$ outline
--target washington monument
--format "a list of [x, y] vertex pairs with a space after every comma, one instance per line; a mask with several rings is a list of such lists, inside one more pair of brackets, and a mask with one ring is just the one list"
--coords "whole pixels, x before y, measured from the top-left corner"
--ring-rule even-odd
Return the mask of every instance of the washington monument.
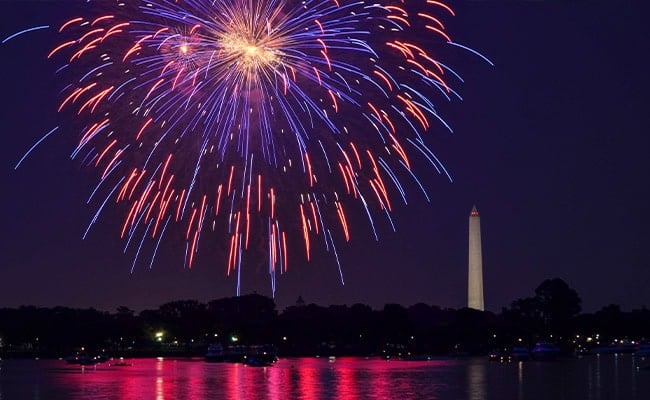
[[469, 218], [469, 240], [468, 263], [468, 307], [477, 310], [484, 311], [483, 283], [482, 268], [481, 234], [480, 225], [480, 217], [476, 206], [473, 206]]

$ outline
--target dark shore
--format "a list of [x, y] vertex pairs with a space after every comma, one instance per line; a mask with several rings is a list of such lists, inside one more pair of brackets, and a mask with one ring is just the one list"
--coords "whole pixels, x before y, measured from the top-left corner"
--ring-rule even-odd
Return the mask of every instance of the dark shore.
[[537, 341], [549, 341], [558, 346], [562, 354], [585, 354], [604, 347], [627, 344], [630, 349], [650, 340], [650, 310], [644, 308], [627, 312], [616, 305], [609, 305], [594, 313], [581, 313], [580, 296], [560, 278], [543, 281], [532, 297], [516, 300], [499, 313], [469, 309], [447, 309], [421, 303], [406, 307], [396, 304], [387, 304], [380, 311], [363, 304], [323, 306], [304, 303], [300, 298], [295, 305], [278, 312], [272, 299], [256, 294], [214, 300], [204, 304], [190, 299], [163, 304], [156, 310], [145, 310], [137, 314], [126, 307], [120, 307], [113, 313], [89, 309], [22, 307], [0, 309], [0, 358], [60, 358], [78, 353], [128, 358], [151, 357], [204, 357], [210, 344], [221, 344], [223, 348], [261, 344], [273, 345], [279, 357], [320, 356], [367, 356], [402, 358], [429, 356], [451, 356], [484, 355], [495, 349], [506, 349], [515, 346], [533, 347]]

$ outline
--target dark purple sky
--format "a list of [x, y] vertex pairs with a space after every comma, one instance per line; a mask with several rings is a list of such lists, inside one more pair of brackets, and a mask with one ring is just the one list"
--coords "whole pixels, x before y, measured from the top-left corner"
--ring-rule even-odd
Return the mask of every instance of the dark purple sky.
[[[342, 286], [331, 253], [317, 253], [308, 265], [295, 257], [287, 274], [278, 278], [276, 300], [280, 308], [294, 303], [299, 294], [308, 302], [323, 304], [365, 303], [377, 308], [388, 302], [409, 305], [419, 302], [457, 308], [466, 304], [467, 220], [472, 205], [477, 204], [482, 218], [485, 300], [487, 308], [496, 312], [516, 298], [529, 296], [545, 278], [561, 277], [577, 290], [588, 312], [614, 302], [627, 309], [650, 305], [650, 265], [648, 261], [650, 205], [650, 114], [648, 46], [650, 5], [648, 1], [502, 1], [455, 1], [456, 16], [447, 27], [456, 40], [481, 51], [495, 61], [495, 68], [464, 52], [448, 59], [467, 81], [460, 89], [464, 102], [441, 106], [442, 113], [454, 128], [454, 135], [437, 134], [429, 143], [454, 177], [453, 184], [434, 174], [425, 178], [433, 196], [431, 205], [420, 199], [395, 209], [396, 234], [382, 224], [379, 243], [369, 235], [357, 234], [349, 245], [339, 247], [346, 284]], [[184, 251], [184, 243], [165, 247], [151, 271], [141, 264], [130, 274], [132, 255], [123, 255], [118, 229], [122, 215], [109, 207], [86, 240], [80, 239], [95, 210], [84, 203], [95, 183], [93, 175], [68, 158], [76, 133], [63, 129], [35, 151], [17, 172], [12, 167], [28, 148], [58, 122], [53, 110], [59, 87], [53, 76], [53, 66], [43, 60], [53, 43], [42, 31], [0, 45], [2, 93], [0, 167], [3, 191], [1, 208], [5, 213], [1, 242], [0, 307], [24, 305], [91, 307], [112, 311], [121, 304], [138, 310], [155, 307], [167, 301], [192, 298], [202, 301], [234, 295], [235, 279], [224, 276], [223, 255], [208, 249], [188, 271], [174, 254]], [[62, 17], [76, 14], [70, 1], [63, 10], [51, 2], [0, 1], [0, 38], [27, 27], [61, 21]], [[245, 265], [241, 292], [271, 293], [264, 265]]]

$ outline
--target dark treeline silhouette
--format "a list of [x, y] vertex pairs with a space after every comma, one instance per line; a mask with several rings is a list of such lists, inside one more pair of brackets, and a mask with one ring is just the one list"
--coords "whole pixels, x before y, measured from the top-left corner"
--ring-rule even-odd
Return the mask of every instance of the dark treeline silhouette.
[[209, 343], [220, 343], [225, 346], [239, 344], [274, 344], [281, 356], [377, 355], [402, 354], [423, 355], [484, 354], [490, 350], [515, 344], [531, 345], [540, 340], [551, 340], [569, 351], [579, 346], [607, 345], [615, 340], [650, 341], [650, 311], [645, 308], [624, 313], [618, 305], [609, 305], [594, 313], [581, 313], [581, 298], [562, 279], [551, 279], [543, 282], [535, 291], [534, 296], [517, 300], [497, 314], [469, 309], [446, 309], [421, 303], [406, 307], [396, 304], [386, 304], [382, 310], [374, 310], [364, 304], [322, 306], [303, 303], [302, 298], [279, 314], [272, 299], [256, 294], [214, 300], [204, 304], [194, 300], [172, 301], [154, 310], [144, 310], [138, 314], [123, 305], [113, 313], [89, 309], [73, 309], [64, 307], [44, 308], [29, 306], [0, 309], [0, 357], [60, 357], [80, 350], [106, 353], [115, 356], [134, 356], [172, 355], [195, 356], [204, 354]]

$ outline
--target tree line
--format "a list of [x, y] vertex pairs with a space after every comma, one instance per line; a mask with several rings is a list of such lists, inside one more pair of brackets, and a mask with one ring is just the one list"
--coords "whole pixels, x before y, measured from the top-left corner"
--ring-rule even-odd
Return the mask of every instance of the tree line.
[[115, 312], [60, 307], [46, 308], [30, 306], [0, 309], [0, 357], [22, 356], [59, 357], [81, 349], [118, 356], [182, 355], [191, 356], [203, 355], [211, 342], [224, 345], [275, 344], [280, 356], [421, 354], [436, 355], [463, 354], [484, 354], [490, 350], [515, 344], [531, 345], [540, 340], [551, 340], [569, 351], [578, 346], [594, 346], [608, 344], [615, 340], [650, 341], [650, 311], [645, 308], [626, 312], [616, 305], [609, 305], [594, 313], [581, 313], [581, 300], [576, 291], [560, 279], [550, 279], [541, 283], [531, 297], [516, 300], [497, 313], [466, 308], [452, 309], [419, 303], [408, 307], [397, 304], [386, 304], [380, 311], [363, 304], [322, 306], [305, 303], [301, 300], [279, 313], [273, 299], [257, 294], [218, 299], [205, 303], [194, 300], [173, 301], [139, 313], [121, 305]]

